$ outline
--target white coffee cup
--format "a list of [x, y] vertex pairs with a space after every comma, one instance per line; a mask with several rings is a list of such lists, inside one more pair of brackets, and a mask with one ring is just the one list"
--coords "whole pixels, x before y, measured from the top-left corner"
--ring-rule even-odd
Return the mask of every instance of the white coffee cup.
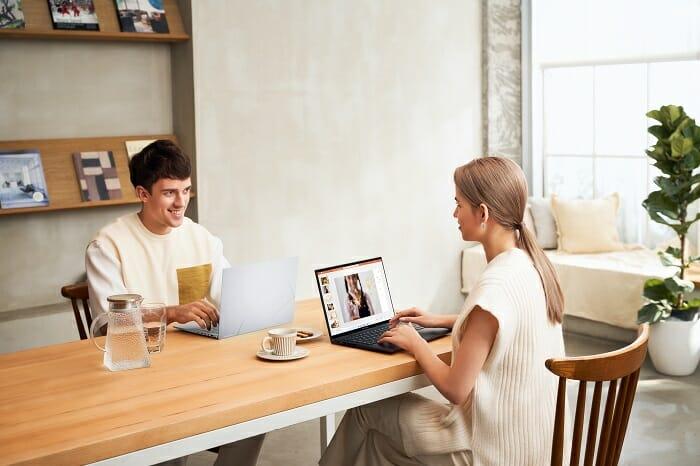
[[279, 356], [290, 356], [294, 354], [296, 346], [296, 341], [297, 333], [296, 329], [284, 328], [276, 328], [268, 331], [268, 335], [264, 337], [261, 343], [261, 350], [268, 354]]

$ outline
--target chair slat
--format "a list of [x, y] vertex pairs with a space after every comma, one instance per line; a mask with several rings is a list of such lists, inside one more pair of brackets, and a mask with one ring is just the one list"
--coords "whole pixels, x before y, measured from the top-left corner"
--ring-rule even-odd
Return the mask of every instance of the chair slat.
[[600, 404], [602, 389], [602, 382], [599, 381], [595, 383], [589, 421], [589, 426], [586, 444], [586, 454], [584, 460], [584, 466], [592, 466], [593, 463], [597, 438], [597, 431], [600, 408]]
[[604, 463], [606, 456], [612, 424], [612, 420], [617, 386], [617, 379], [616, 379], [609, 382], [608, 392], [607, 396], [605, 409], [601, 426], [600, 441], [598, 451], [596, 458], [596, 466], [604, 466]]
[[586, 381], [580, 381], [577, 399], [577, 403], [574, 424], [574, 430], [572, 438], [572, 446], [570, 462], [570, 466], [578, 466], [579, 462], [582, 436], [583, 424], [585, 413], [586, 389]]
[[620, 433], [620, 429], [622, 424], [622, 418], [626, 401], [628, 386], [630, 381], [630, 377], [629, 375], [621, 379], [621, 381], [616, 401], [612, 423], [612, 428], [610, 434], [610, 442], [607, 451], [604, 464], [608, 465], [612, 464], [616, 448]]
[[74, 314], [75, 319], [81, 341], [87, 338], [86, 328], [77, 305], [79, 299], [82, 303], [83, 310], [85, 317], [85, 322], [87, 322], [87, 330], [89, 331], [92, 321], [89, 305], [89, 294], [88, 287], [86, 282], [76, 283], [77, 284], [63, 286], [61, 289], [61, 295], [66, 298], [70, 299]]
[[635, 393], [640, 373], [639, 369], [632, 374], [628, 386], [628, 395], [625, 400], [625, 403], [622, 424], [620, 428], [620, 434], [617, 442], [613, 459], [611, 464], [616, 465], [619, 461], [620, 456], [628, 424]]
[[566, 378], [560, 376], [559, 380], [557, 400], [554, 427], [551, 460], [551, 466], [563, 466], [564, 429], [565, 413], [566, 387]]

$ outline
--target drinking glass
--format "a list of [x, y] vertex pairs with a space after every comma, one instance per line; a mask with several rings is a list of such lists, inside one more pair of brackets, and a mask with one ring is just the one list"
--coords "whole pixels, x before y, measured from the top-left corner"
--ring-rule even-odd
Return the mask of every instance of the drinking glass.
[[165, 342], [167, 321], [166, 314], [166, 306], [162, 303], [145, 303], [140, 306], [147, 349], [149, 353], [158, 353], [163, 351]]

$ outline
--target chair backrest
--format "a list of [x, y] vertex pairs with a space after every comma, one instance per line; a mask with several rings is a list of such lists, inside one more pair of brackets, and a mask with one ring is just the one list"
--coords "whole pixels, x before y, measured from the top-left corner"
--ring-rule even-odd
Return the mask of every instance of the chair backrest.
[[[578, 394], [572, 436], [570, 465], [578, 465], [581, 451], [587, 382], [595, 382], [588, 424], [584, 465], [589, 466], [593, 464], [594, 456], [596, 466], [614, 466], [618, 463], [629, 419], [641, 367], [646, 355], [649, 330], [648, 325], [644, 324], [639, 328], [636, 340], [631, 344], [621, 349], [598, 355], [547, 360], [545, 364], [550, 371], [559, 377], [558, 392], [553, 436], [551, 466], [561, 466], [563, 462], [566, 386], [566, 379], [579, 381]], [[603, 382], [609, 382], [603, 417], [598, 437], [598, 424]]]
[[[89, 305], [88, 287], [86, 282], [83, 282], [64, 286], [61, 289], [62, 296], [71, 300], [73, 310], [81, 341], [82, 340], [87, 339], [86, 327], [88, 332], [92, 321]], [[84, 324], [78, 308], [78, 301], [82, 302], [83, 313], [84, 311], [86, 326]]]

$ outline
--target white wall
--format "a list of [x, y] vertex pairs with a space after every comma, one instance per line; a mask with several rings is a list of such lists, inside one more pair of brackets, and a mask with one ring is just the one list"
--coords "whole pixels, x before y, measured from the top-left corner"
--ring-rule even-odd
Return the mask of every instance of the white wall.
[[313, 268], [378, 255], [384, 256], [395, 306], [420, 305], [440, 311], [456, 311], [463, 300], [459, 292], [459, 257], [462, 244], [452, 213], [454, 203], [453, 170], [480, 153], [481, 130], [480, 113], [480, 13], [478, 1], [309, 0], [252, 2], [201, 0], [192, 4], [195, 105], [198, 171], [198, 205], [200, 222], [223, 239], [227, 257], [234, 262], [290, 255], [300, 255], [298, 298], [316, 297]]

